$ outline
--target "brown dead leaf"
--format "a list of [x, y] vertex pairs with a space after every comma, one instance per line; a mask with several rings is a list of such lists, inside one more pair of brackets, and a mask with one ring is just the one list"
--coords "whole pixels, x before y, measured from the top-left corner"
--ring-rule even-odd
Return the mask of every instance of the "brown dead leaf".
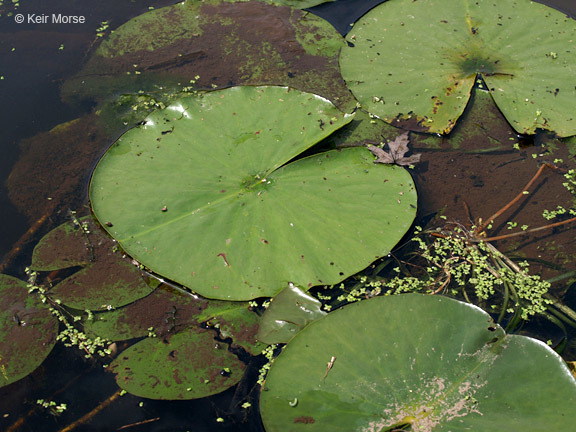
[[377, 158], [373, 163], [395, 164], [403, 166], [407, 166], [412, 165], [420, 161], [421, 154], [416, 154], [409, 156], [405, 156], [409, 151], [409, 132], [404, 133], [391, 141], [383, 148], [371, 145], [366, 146]]

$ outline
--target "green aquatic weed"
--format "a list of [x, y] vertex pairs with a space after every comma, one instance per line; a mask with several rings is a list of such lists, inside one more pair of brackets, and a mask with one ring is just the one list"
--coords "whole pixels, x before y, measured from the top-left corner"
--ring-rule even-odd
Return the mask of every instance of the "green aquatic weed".
[[[38, 273], [27, 268], [25, 270], [28, 277], [28, 281], [27, 285], [29, 293], [38, 293], [42, 302], [48, 304], [50, 312], [62, 323], [64, 327], [57, 336], [57, 340], [61, 342], [67, 347], [77, 346], [84, 354], [86, 358], [91, 358], [95, 355], [101, 357], [105, 357], [111, 354], [111, 351], [107, 348], [112, 342], [102, 337], [91, 338], [77, 326], [81, 326], [82, 316], [75, 315], [65, 308], [58, 299], [54, 300], [49, 297], [48, 289], [44, 286], [37, 283]], [[90, 311], [86, 311], [87, 319], [93, 319], [93, 313]]]

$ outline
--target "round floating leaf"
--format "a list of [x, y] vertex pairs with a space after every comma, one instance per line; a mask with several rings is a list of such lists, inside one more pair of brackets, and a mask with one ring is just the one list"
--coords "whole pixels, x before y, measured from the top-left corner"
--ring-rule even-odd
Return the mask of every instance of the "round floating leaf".
[[85, 322], [85, 330], [93, 335], [116, 341], [146, 336], [151, 333], [161, 336], [180, 331], [187, 327], [196, 326], [209, 320], [209, 325], [217, 328], [222, 339], [230, 338], [235, 345], [240, 345], [255, 355], [261, 352], [265, 346], [256, 342], [255, 335], [258, 329], [259, 316], [248, 310], [249, 305], [245, 302], [227, 302], [202, 299], [167, 287], [157, 288], [152, 294], [124, 307], [109, 312], [95, 313], [93, 319]]
[[[87, 236], [83, 229], [78, 225], [71, 222], [67, 222], [59, 226], [51, 231], [42, 238], [35, 247], [33, 252], [32, 261], [30, 268], [39, 271], [49, 271], [63, 269], [76, 266], [83, 266], [94, 260], [93, 259]], [[86, 222], [86, 218], [81, 219]]]
[[89, 216], [79, 220], [74, 217], [73, 221], [63, 224], [44, 236], [34, 250], [31, 268], [44, 271], [61, 269], [82, 264], [84, 268], [59, 282], [50, 291], [49, 296], [72, 308], [82, 310], [97, 310], [123, 306], [148, 295], [153, 291], [153, 287], [146, 283], [140, 270], [113, 250], [117, 249], [117, 245], [94, 222]]
[[553, 9], [529, 0], [506, 0], [495, 2], [460, 0], [452, 2], [448, 8], [433, 0], [389, 0], [366, 14], [348, 34], [348, 46], [343, 48], [340, 57], [341, 71], [351, 90], [363, 106], [386, 121], [418, 130], [448, 134], [464, 109], [477, 75], [481, 73], [497, 104], [513, 127], [520, 133], [534, 133], [537, 128], [552, 130], [562, 136], [576, 135], [574, 114], [576, 107], [576, 21]]
[[409, 173], [401, 168], [375, 165], [369, 150], [358, 148], [328, 152], [286, 163], [352, 119], [319, 96], [281, 87], [236, 87], [183, 99], [164, 110], [153, 113], [140, 127], [130, 130], [111, 147], [98, 164], [91, 181], [90, 196], [95, 215], [129, 254], [154, 271], [180, 283], [209, 298], [240, 300], [276, 295], [290, 281], [305, 287], [321, 284], [333, 284], [364, 268], [377, 258], [388, 253], [410, 226], [415, 213], [416, 193]]
[[507, 335], [485, 312], [474, 306], [443, 297], [409, 294], [387, 297], [379, 297], [346, 306], [312, 323], [294, 337], [272, 365], [261, 395], [261, 413], [267, 432], [316, 431], [392, 431], [408, 424], [414, 431], [479, 431], [502, 430], [518, 431], [571, 430], [575, 420], [576, 382], [560, 357], [540, 341], [517, 335]]
[[320, 4], [335, 1], [333, 0], [264, 0], [272, 4], [285, 5], [301, 9], [308, 8], [316, 6]]
[[115, 341], [124, 340], [146, 336], [150, 333], [163, 337], [171, 332], [182, 330], [182, 328], [197, 323], [197, 318], [208, 305], [208, 301], [165, 287], [156, 289], [149, 295], [135, 302], [112, 311], [95, 313], [92, 320], [85, 321], [85, 330], [91, 334]]
[[[355, 102], [339, 72], [338, 54], [345, 41], [328, 22], [308, 12], [259, 1], [235, 2], [215, 0], [185, 2], [153, 10], [132, 19], [115, 30], [101, 44], [83, 69], [63, 85], [63, 96], [67, 99], [88, 98], [103, 102], [99, 110], [108, 123], [117, 124], [122, 120], [134, 123], [143, 119], [142, 111], [166, 104], [171, 97], [191, 88], [229, 87], [233, 85], [284, 85], [322, 95], [347, 110], [354, 108]], [[312, 0], [285, 0], [301, 7], [311, 7]], [[110, 101], [110, 94], [120, 95]]]
[[130, 262], [111, 252], [107, 255], [100, 256], [96, 262], [66, 278], [49, 291], [50, 297], [59, 300], [64, 304], [75, 309], [92, 311], [119, 307], [149, 295], [154, 289], [146, 283], [140, 270]]
[[146, 338], [121, 353], [110, 367], [117, 373], [116, 379], [119, 386], [133, 395], [154, 399], [192, 399], [205, 397], [223, 391], [237, 383], [243, 375], [245, 365], [233, 354], [214, 340], [214, 332], [205, 330], [191, 328], [166, 338]]
[[11, 276], [0, 274], [0, 387], [10, 384], [24, 377], [34, 371], [46, 358], [55, 344], [58, 331], [58, 321], [36, 295], [28, 293], [27, 284]]

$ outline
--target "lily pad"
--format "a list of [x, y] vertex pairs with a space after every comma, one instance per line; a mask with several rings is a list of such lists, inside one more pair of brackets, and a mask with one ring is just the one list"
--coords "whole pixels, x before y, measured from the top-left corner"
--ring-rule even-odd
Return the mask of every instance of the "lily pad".
[[560, 357], [542, 342], [524, 336], [508, 335], [482, 310], [474, 306], [444, 297], [409, 294], [387, 297], [379, 297], [346, 306], [312, 323], [294, 337], [272, 365], [261, 394], [261, 412], [266, 431], [391, 431], [408, 426], [415, 431], [513, 430], [520, 431], [571, 430], [575, 420], [576, 381]]
[[[284, 85], [322, 95], [347, 110], [356, 105], [339, 72], [338, 54], [345, 41], [328, 22], [308, 12], [260, 1], [234, 2], [219, 0], [189, 1], [151, 11], [134, 18], [118, 28], [104, 40], [81, 71], [63, 85], [62, 95], [67, 101], [86, 98], [104, 102], [100, 111], [107, 121], [118, 122], [117, 114], [130, 121], [131, 105], [148, 106], [155, 103], [166, 104], [170, 94], [176, 94], [191, 87], [198, 88], [228, 87], [232, 85]], [[301, 7], [307, 7], [319, 1], [287, 1], [281, 3], [297, 3]]]
[[346, 127], [335, 132], [330, 138], [334, 143], [336, 147], [363, 146], [366, 144], [378, 144], [385, 139], [393, 139], [404, 131], [392, 126], [377, 118], [373, 118], [366, 112], [362, 110], [357, 110], [353, 121]]
[[41, 364], [51, 351], [55, 344], [58, 331], [58, 320], [52, 315], [47, 306], [40, 301], [35, 294], [29, 294], [26, 283], [7, 275], [0, 274], [0, 387], [8, 385], [26, 376], [32, 372]]
[[576, 124], [573, 114], [576, 108], [576, 89], [573, 78], [576, 73], [576, 21], [549, 7], [527, 0], [509, 0], [494, 2], [459, 0], [451, 3], [449, 7], [440, 7], [434, 0], [389, 0], [371, 11], [358, 21], [347, 37], [348, 45], [342, 49], [340, 57], [341, 71], [351, 90], [364, 107], [387, 122], [415, 130], [448, 134], [464, 110], [477, 74], [483, 77], [495, 101], [515, 130], [520, 133], [534, 133], [537, 128], [551, 130], [562, 136], [576, 135]]
[[82, 269], [58, 282], [49, 292], [50, 297], [72, 308], [80, 310], [99, 310], [126, 305], [151, 293], [153, 289], [144, 279], [142, 272], [132, 263], [121, 256], [120, 252], [114, 252], [117, 246], [88, 216], [61, 225], [44, 236], [34, 250], [31, 269], [44, 271], [57, 270], [80, 265]]
[[34, 248], [30, 268], [37, 271], [50, 271], [64, 269], [77, 266], [85, 266], [95, 259], [92, 255], [91, 246], [86, 233], [77, 225], [72, 222], [67, 222], [57, 227], [41, 238]]
[[464, 113], [450, 134], [449, 139], [445, 137], [427, 134], [412, 134], [411, 139], [413, 146], [428, 150], [433, 149], [444, 151], [459, 150], [464, 153], [514, 152], [514, 146], [519, 140], [518, 134], [513, 129], [496, 106], [490, 93], [484, 88], [474, 87], [468, 104]]
[[150, 333], [160, 336], [164, 336], [196, 323], [196, 318], [209, 303], [197, 297], [163, 287], [159, 287], [149, 295], [137, 301], [112, 311], [95, 313], [92, 320], [85, 321], [85, 330], [93, 335], [115, 341], [119, 341], [146, 336]]
[[111, 368], [117, 374], [116, 379], [119, 386], [133, 395], [154, 399], [192, 399], [204, 397], [221, 392], [234, 385], [241, 379], [245, 366], [236, 356], [214, 341], [214, 331], [190, 328], [164, 338], [146, 338], [121, 353], [112, 363]]
[[268, 2], [273, 4], [284, 5], [293, 7], [301, 9], [313, 7], [321, 4], [334, 1], [335, 0], [265, 0]]
[[221, 338], [230, 339], [233, 344], [241, 346], [248, 351], [254, 354], [259, 354], [264, 347], [256, 341], [255, 336], [258, 329], [259, 317], [248, 309], [249, 305], [245, 302], [226, 302], [202, 299], [196, 296], [164, 286], [158, 288], [150, 295], [131, 304], [113, 311], [96, 313], [92, 319], [85, 322], [85, 330], [93, 335], [116, 341], [146, 336], [152, 333], [157, 336], [163, 337], [190, 327], [197, 327], [204, 322], [208, 322], [210, 326], [217, 327]]
[[300, 288], [291, 283], [284, 290], [274, 297], [269, 307], [263, 314], [257, 336], [258, 340], [269, 345], [281, 343], [286, 343], [299, 331], [311, 322], [328, 314], [321, 310], [321, 302], [308, 294]]
[[249, 304], [245, 302], [232, 302], [210, 301], [208, 307], [199, 316], [205, 316], [210, 313], [210, 317], [207, 321], [207, 325], [217, 328], [221, 338], [231, 340], [233, 346], [240, 346], [250, 353], [256, 355], [260, 354], [266, 345], [258, 341], [256, 337], [260, 323], [260, 317], [249, 309]]
[[207, 93], [201, 97], [184, 98], [165, 109], [154, 113], [140, 126], [129, 131], [108, 150], [94, 171], [90, 187], [91, 204], [95, 215], [126, 252], [153, 271], [184, 285], [208, 298], [238, 300], [275, 295], [290, 281], [306, 288], [320, 284], [333, 284], [362, 269], [391, 250], [410, 226], [416, 211], [416, 193], [409, 172], [398, 167], [374, 165], [374, 157], [367, 149], [355, 148], [323, 153], [286, 163], [351, 120], [353, 116], [342, 113], [326, 100], [315, 95], [281, 87], [236, 87]]

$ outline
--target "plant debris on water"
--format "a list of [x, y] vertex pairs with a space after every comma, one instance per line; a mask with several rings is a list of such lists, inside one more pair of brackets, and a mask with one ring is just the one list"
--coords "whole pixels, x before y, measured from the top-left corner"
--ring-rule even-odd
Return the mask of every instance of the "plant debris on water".
[[422, 154], [414, 154], [410, 156], [406, 155], [410, 151], [408, 147], [409, 142], [409, 132], [405, 132], [386, 144], [387, 150], [373, 145], [367, 145], [367, 148], [378, 158], [373, 162], [377, 163], [388, 164], [395, 164], [403, 166], [410, 166], [419, 162]]

